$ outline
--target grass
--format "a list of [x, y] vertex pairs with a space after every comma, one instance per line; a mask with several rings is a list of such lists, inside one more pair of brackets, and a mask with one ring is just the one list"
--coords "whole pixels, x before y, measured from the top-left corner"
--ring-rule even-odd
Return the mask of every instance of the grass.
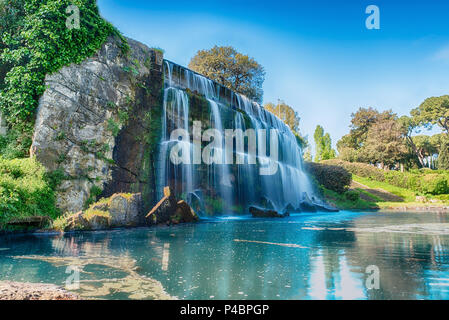
[[362, 177], [355, 175], [353, 175], [353, 180], [357, 182], [367, 186], [370, 188], [377, 189], [375, 188], [380, 188], [391, 193], [404, 199], [405, 202], [414, 202], [416, 199], [416, 193], [408, 189], [403, 188], [394, 186], [384, 182], [381, 182]]
[[376, 202], [372, 202], [361, 199], [354, 201], [348, 200], [344, 194], [340, 194], [334, 191], [326, 189], [327, 188], [322, 188], [322, 192], [326, 200], [332, 203], [338, 208], [342, 210], [368, 209], [378, 209], [379, 207]]
[[370, 188], [375, 189], [382, 189], [404, 199], [404, 202], [394, 202], [386, 201], [364, 189], [358, 188], [354, 190], [373, 200], [369, 201], [363, 199], [359, 199], [355, 201], [348, 200], [345, 194], [340, 194], [322, 187], [322, 192], [326, 200], [332, 203], [340, 209], [343, 210], [351, 210], [382, 209], [407, 209], [409, 210], [432, 207], [430, 208], [449, 207], [449, 197], [444, 196], [434, 196], [430, 197], [435, 201], [423, 202], [417, 202], [416, 199], [417, 194], [410, 190], [403, 188], [394, 186], [384, 182], [375, 181], [368, 178], [364, 178], [359, 176], [353, 175], [353, 180]]
[[365, 195], [373, 200], [373, 201], [378, 202], [384, 202], [384, 200], [377, 196], [368, 192], [363, 189], [359, 188], [354, 189], [361, 194]]

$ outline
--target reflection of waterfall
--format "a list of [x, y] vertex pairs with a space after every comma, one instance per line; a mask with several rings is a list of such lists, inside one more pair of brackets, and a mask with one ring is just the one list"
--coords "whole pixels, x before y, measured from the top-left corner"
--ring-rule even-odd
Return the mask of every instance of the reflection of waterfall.
[[[272, 206], [279, 211], [289, 204], [295, 208], [299, 207], [305, 193], [312, 198], [312, 185], [303, 170], [302, 152], [293, 133], [280, 119], [245, 97], [231, 91], [192, 71], [167, 61], [164, 64], [165, 83], [162, 126], [162, 136], [157, 167], [157, 191], [160, 198], [164, 186], [169, 185], [174, 189], [175, 193], [187, 200], [193, 199], [192, 194], [200, 194], [207, 211], [217, 214], [227, 214], [238, 211], [243, 212], [250, 205]], [[173, 164], [170, 160], [170, 150], [178, 141], [170, 141], [170, 133], [176, 129], [185, 129], [189, 134], [189, 141], [183, 141], [182, 150], [192, 158], [198, 146], [193, 143], [193, 121], [202, 121], [202, 130], [217, 129], [223, 136], [223, 148], [213, 148], [223, 160], [222, 164]], [[274, 175], [259, 175], [259, 169], [265, 165], [266, 156], [271, 155], [270, 144], [273, 134], [269, 129], [275, 129], [279, 132], [278, 137], [279, 156], [276, 162], [278, 169]], [[233, 143], [233, 164], [226, 164], [226, 156], [224, 146], [225, 129], [242, 129], [245, 144], [239, 148], [235, 139]], [[264, 139], [267, 143], [266, 155], [248, 152], [249, 135], [244, 135], [247, 129], [257, 130], [257, 141]], [[266, 135], [258, 135], [262, 128], [266, 130]], [[206, 146], [204, 140], [201, 147]]]

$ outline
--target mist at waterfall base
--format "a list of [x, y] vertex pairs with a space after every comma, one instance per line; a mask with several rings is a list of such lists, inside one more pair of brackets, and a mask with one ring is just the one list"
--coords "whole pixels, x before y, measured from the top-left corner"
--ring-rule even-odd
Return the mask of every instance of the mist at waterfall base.
[[[314, 192], [314, 188], [303, 168], [302, 153], [295, 136], [287, 125], [277, 117], [246, 97], [236, 93], [190, 70], [168, 61], [164, 61], [164, 97], [162, 117], [162, 133], [156, 167], [157, 177], [157, 196], [162, 199], [164, 186], [170, 186], [177, 196], [185, 200], [201, 215], [230, 215], [247, 213], [249, 206], [255, 206], [282, 211], [299, 208], [302, 202], [319, 201]], [[265, 160], [258, 153], [256, 164], [249, 159], [255, 154], [248, 152], [248, 139], [245, 138], [244, 153], [238, 155], [244, 159], [243, 164], [236, 164], [236, 142], [233, 143], [233, 164], [225, 164], [225, 146], [214, 148], [213, 152], [219, 152], [223, 158], [222, 164], [213, 163], [189, 164], [174, 164], [170, 157], [171, 148], [180, 143], [184, 143], [183, 150], [188, 150], [191, 160], [197, 146], [193, 142], [193, 121], [202, 122], [202, 130], [215, 129], [225, 137], [224, 129], [266, 131], [266, 156], [271, 155], [270, 140], [274, 128], [278, 132], [277, 137], [278, 156], [275, 175], [261, 175], [260, 170]], [[171, 137], [172, 131], [180, 129], [190, 133], [189, 141], [180, 141]], [[201, 147], [210, 144], [203, 141]]]

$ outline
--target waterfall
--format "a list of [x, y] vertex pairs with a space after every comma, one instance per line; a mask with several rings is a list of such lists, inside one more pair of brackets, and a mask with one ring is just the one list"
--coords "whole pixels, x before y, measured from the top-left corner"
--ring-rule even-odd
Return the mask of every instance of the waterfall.
[[[162, 197], [163, 187], [168, 185], [172, 187], [177, 195], [186, 200], [204, 214], [214, 215], [240, 213], [245, 213], [249, 205], [259, 205], [273, 208], [280, 211], [289, 205], [294, 208], [298, 208], [304, 199], [313, 197], [313, 187], [303, 169], [302, 153], [295, 136], [286, 124], [277, 117], [246, 97], [236, 93], [190, 70], [164, 60], [164, 97], [162, 117], [162, 136], [159, 147], [158, 161], [156, 165], [157, 175], [156, 185], [158, 196]], [[211, 149], [211, 153], [221, 159], [221, 163], [204, 164], [192, 162], [198, 147], [202, 147], [211, 141], [203, 141], [196, 145], [193, 140], [194, 121], [201, 121], [203, 131], [209, 129], [218, 131], [222, 137], [222, 144]], [[253, 137], [247, 133], [239, 150], [235, 139], [231, 155], [226, 155], [225, 129], [240, 130], [245, 134], [249, 128], [257, 132], [257, 142], [265, 141], [267, 145], [266, 154], [250, 152], [249, 142]], [[277, 171], [272, 175], [263, 175], [258, 171], [275, 149], [270, 143], [274, 133], [273, 129], [277, 129], [278, 158], [274, 160]], [[174, 163], [171, 158], [171, 149], [178, 144], [177, 150], [182, 150], [182, 157], [189, 160], [180, 164]], [[182, 129], [190, 134], [181, 141], [170, 136], [175, 129]], [[227, 156], [232, 158], [233, 163], [227, 163]], [[266, 134], [259, 135], [264, 129]]]

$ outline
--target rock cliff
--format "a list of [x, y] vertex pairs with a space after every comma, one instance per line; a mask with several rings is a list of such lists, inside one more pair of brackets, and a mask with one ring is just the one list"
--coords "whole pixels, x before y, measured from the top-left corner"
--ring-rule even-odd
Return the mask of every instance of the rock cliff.
[[158, 126], [160, 122], [163, 84], [162, 70], [163, 54], [131, 39], [127, 39], [129, 50], [125, 50], [122, 42], [118, 38], [110, 37], [97, 54], [78, 65], [74, 64], [64, 67], [59, 71], [46, 77], [46, 89], [39, 102], [31, 152], [50, 172], [56, 172], [63, 178], [58, 188], [57, 205], [65, 212], [79, 212], [99, 196], [108, 197], [115, 193], [124, 192], [141, 193], [144, 200], [144, 209], [150, 208], [153, 203], [154, 193], [154, 150], [158, 136]]

